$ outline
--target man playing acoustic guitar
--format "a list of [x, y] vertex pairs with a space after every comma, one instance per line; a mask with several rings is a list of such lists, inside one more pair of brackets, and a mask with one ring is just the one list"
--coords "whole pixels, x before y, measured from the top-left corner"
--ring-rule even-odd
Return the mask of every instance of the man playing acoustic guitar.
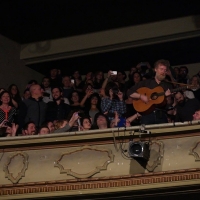
[[166, 123], [168, 122], [165, 108], [166, 100], [165, 102], [165, 97], [171, 95], [171, 91], [169, 90], [173, 88], [173, 85], [167, 82], [165, 82], [165, 78], [168, 73], [172, 74], [168, 71], [169, 69], [169, 61], [165, 60], [162, 59], [155, 62], [154, 67], [155, 73], [155, 77], [152, 79], [148, 79], [140, 82], [132, 87], [128, 92], [128, 96], [129, 96], [134, 99], [133, 104], [133, 105], [136, 111], [137, 111], [142, 115], [141, 120], [141, 124], [153, 124]]

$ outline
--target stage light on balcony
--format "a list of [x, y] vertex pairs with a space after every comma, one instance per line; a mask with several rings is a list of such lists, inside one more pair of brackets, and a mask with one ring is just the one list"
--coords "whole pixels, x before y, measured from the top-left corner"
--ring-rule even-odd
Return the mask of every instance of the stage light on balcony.
[[129, 151], [129, 156], [133, 158], [142, 158], [146, 160], [148, 160], [150, 155], [149, 144], [148, 142], [142, 142], [140, 141], [136, 142], [133, 141], [129, 142], [129, 148], [128, 153]]

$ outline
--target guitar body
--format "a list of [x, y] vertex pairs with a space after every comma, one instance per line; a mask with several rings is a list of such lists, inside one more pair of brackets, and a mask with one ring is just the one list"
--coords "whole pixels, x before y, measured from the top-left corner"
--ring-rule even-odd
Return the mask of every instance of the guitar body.
[[150, 89], [146, 87], [139, 88], [137, 91], [139, 94], [147, 96], [147, 97], [149, 100], [149, 102], [148, 103], [144, 103], [142, 100], [138, 99], [139, 100], [134, 99], [133, 101], [133, 105], [135, 110], [140, 113], [148, 113], [154, 110], [155, 106], [157, 105], [162, 106], [165, 101], [164, 91], [162, 87], [160, 86], [157, 87], [153, 89]]

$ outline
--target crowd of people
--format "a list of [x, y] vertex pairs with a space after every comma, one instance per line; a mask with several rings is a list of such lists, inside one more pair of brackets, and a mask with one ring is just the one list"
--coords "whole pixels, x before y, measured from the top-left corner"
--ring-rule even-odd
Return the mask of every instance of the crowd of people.
[[105, 77], [103, 71], [91, 72], [86, 73], [84, 78], [77, 69], [72, 75], [63, 75], [59, 69], [54, 68], [50, 70], [50, 75], [43, 78], [40, 84], [34, 80], [29, 81], [21, 97], [20, 93], [16, 84], [11, 84], [8, 89], [0, 88], [0, 137], [15, 136], [40, 135], [54, 133], [81, 131], [88, 131], [94, 129], [104, 129], [116, 127], [125, 127], [143, 124], [153, 124], [190, 121], [200, 119], [200, 72], [190, 77], [188, 68], [183, 66], [172, 68], [167, 60], [162, 59], [155, 62], [153, 67], [147, 62], [140, 63], [136, 66], [131, 68], [127, 75], [123, 70], [115, 72], [110, 69]]

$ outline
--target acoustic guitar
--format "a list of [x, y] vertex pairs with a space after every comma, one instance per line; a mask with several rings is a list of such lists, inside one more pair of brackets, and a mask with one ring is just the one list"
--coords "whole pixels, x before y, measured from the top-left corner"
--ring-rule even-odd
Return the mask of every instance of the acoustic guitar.
[[[134, 99], [133, 101], [133, 105], [135, 110], [140, 113], [148, 113], [155, 109], [156, 106], [161, 106], [165, 104], [165, 92], [163, 88], [160, 86], [158, 86], [153, 89], [150, 89], [146, 87], [142, 87], [137, 90], [137, 93], [147, 96], [147, 97], [149, 101], [148, 103], [144, 103], [141, 99]], [[186, 86], [182, 87], [169, 90], [171, 91], [171, 93], [186, 89], [188, 89], [188, 86]]]

